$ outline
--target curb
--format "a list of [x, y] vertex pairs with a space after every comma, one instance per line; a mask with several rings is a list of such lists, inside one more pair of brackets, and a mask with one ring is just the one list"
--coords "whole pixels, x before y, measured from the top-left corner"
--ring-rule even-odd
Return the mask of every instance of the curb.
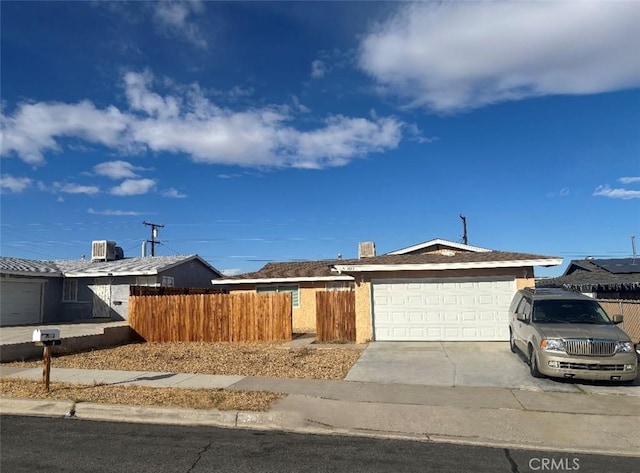
[[[173, 407], [137, 406], [80, 402], [75, 405], [75, 414], [71, 419], [159, 424], [192, 425], [243, 428], [279, 428], [285, 423], [286, 413], [278, 412], [226, 411], [211, 409], [192, 409]], [[66, 401], [23, 399], [2, 397], [0, 405], [0, 415], [17, 415], [59, 417], [64, 417], [73, 403]]]
[[[212, 409], [195, 409], [172, 407], [142, 406], [81, 402], [76, 404], [76, 414], [68, 420], [78, 419], [82, 420], [174, 425], [208, 426], [226, 428], [240, 428], [260, 430], [277, 430], [312, 435], [327, 435], [391, 439], [430, 443], [440, 443], [526, 450], [624, 456], [629, 457], [639, 457], [640, 453], [635, 450], [623, 449], [603, 449], [580, 447], [565, 447], [498, 439], [437, 434], [373, 430], [362, 428], [349, 429], [320, 424], [305, 419], [303, 414], [294, 412], [274, 411], [262, 412], [240, 411], [223, 411]], [[64, 418], [73, 403], [67, 401], [12, 398], [1, 397], [0, 402], [0, 414]]]

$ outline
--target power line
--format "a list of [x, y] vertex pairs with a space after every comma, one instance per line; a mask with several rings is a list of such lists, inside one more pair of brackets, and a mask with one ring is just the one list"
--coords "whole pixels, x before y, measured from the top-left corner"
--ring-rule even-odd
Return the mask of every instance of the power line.
[[174, 249], [170, 247], [165, 243], [161, 243], [159, 242], [157, 243], [165, 247], [174, 253], [174, 255], [181, 255], [182, 253], [177, 251]]

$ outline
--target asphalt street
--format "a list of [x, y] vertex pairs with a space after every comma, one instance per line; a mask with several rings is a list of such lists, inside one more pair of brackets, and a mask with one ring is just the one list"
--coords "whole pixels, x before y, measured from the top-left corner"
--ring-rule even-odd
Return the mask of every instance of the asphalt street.
[[44, 417], [2, 416], [0, 420], [1, 449], [0, 468], [3, 472], [31, 472], [36, 471], [59, 472], [189, 472], [337, 472], [504, 472], [511, 473], [561, 471], [634, 473], [638, 471], [638, 458], [504, 449], [427, 442], [351, 436], [314, 435], [267, 430], [227, 429], [207, 427], [100, 422]]

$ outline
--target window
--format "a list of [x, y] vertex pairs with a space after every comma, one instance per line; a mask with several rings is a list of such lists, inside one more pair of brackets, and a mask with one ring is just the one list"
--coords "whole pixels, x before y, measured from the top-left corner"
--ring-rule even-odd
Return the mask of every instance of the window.
[[326, 291], [348, 291], [353, 290], [355, 286], [353, 281], [334, 281], [326, 283]]
[[523, 298], [520, 302], [517, 309], [517, 313], [520, 314], [524, 314], [526, 318], [526, 320], [530, 320], [531, 312], [531, 303], [527, 298]]
[[139, 286], [146, 286], [157, 287], [158, 285], [157, 281], [155, 276], [147, 276], [149, 277], [142, 276], [138, 276], [140, 277], [136, 277], [136, 285]]
[[174, 277], [172, 276], [162, 276], [162, 287], [174, 287]]
[[65, 279], [63, 283], [63, 302], [77, 301], [77, 280], [71, 279]]
[[299, 287], [296, 285], [275, 285], [271, 286], [262, 286], [256, 288], [257, 293], [285, 292], [290, 292], [292, 295], [292, 305], [295, 309], [299, 307]]

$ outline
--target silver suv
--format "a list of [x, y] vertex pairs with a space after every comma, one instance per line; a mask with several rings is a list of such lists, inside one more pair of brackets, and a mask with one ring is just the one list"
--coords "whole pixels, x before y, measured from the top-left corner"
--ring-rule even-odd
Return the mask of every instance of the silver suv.
[[632, 381], [636, 378], [638, 369], [638, 360], [634, 345], [626, 334], [616, 325], [622, 322], [622, 315], [617, 315], [610, 319], [600, 305], [594, 299], [576, 292], [562, 289], [537, 289], [527, 288], [516, 292], [510, 307], [509, 327], [510, 333], [510, 346], [512, 352], [520, 351], [527, 356], [531, 375], [535, 377], [557, 377], [593, 380]]

